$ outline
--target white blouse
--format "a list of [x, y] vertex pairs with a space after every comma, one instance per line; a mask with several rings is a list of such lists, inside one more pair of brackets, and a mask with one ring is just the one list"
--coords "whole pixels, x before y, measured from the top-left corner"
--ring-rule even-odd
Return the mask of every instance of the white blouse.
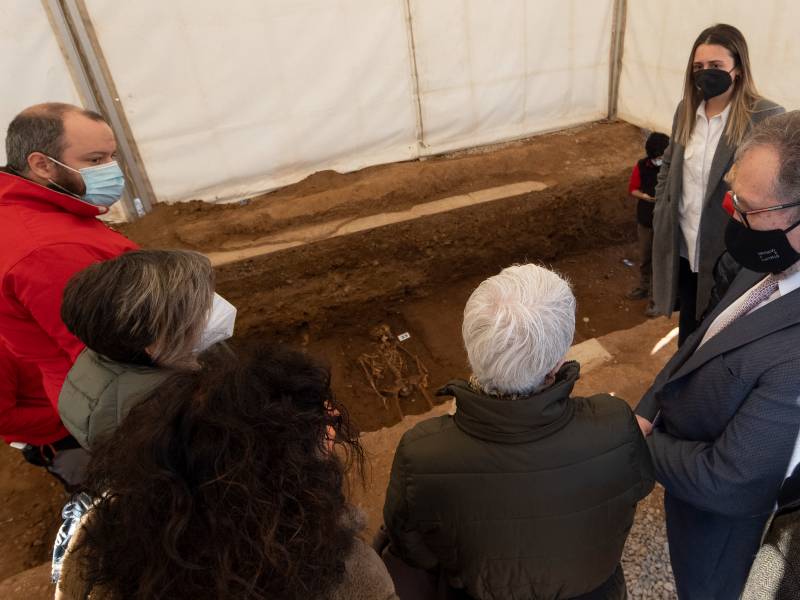
[[719, 141], [724, 131], [730, 110], [730, 104], [727, 105], [723, 112], [707, 120], [705, 109], [706, 104], [704, 100], [697, 108], [695, 124], [684, 153], [682, 180], [682, 193], [679, 206], [679, 222], [682, 234], [681, 241], [681, 256], [687, 259], [693, 272], [697, 272], [699, 267], [698, 235], [704, 200], [707, 190], [709, 173]]

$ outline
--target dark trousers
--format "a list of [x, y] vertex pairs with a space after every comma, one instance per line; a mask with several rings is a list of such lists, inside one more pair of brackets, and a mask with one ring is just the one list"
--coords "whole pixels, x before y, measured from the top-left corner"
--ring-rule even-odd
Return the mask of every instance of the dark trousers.
[[652, 298], [652, 256], [653, 234], [653, 228], [637, 223], [637, 233], [640, 268], [640, 282], [639, 286], [648, 292], [647, 298]]
[[679, 348], [684, 342], [699, 326], [699, 322], [696, 317], [698, 277], [696, 273], [692, 272], [688, 260], [681, 256], [679, 264], [678, 293], [679, 309], [679, 323], [678, 344]]
[[67, 491], [71, 493], [77, 490], [84, 481], [90, 456], [88, 452], [82, 448], [75, 438], [70, 435], [53, 443], [42, 446], [27, 445], [22, 451], [24, 458], [33, 465], [43, 467], [52, 475], [62, 483]]
[[739, 598], [760, 543], [767, 516], [739, 518], [703, 511], [666, 493], [664, 501], [670, 557], [679, 600], [734, 600]]

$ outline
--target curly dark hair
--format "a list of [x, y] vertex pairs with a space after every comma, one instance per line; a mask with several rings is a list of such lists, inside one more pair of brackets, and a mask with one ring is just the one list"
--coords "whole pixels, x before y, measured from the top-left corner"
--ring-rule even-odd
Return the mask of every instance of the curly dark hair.
[[[330, 390], [330, 371], [301, 352], [267, 347], [244, 358], [221, 357], [198, 372], [177, 374], [130, 412], [114, 435], [93, 450], [86, 490], [99, 500], [85, 522], [83, 540], [77, 545], [80, 567], [88, 589], [101, 589], [117, 598], [197, 598], [310, 599], [327, 597], [344, 576], [344, 564], [359, 528], [351, 516], [343, 489], [347, 467], [355, 463], [363, 470], [363, 451], [344, 407], [336, 402]], [[333, 426], [337, 452], [325, 440]]]

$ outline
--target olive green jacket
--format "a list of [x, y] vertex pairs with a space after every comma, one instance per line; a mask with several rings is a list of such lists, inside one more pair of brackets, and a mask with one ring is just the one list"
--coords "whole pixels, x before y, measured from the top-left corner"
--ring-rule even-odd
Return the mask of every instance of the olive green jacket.
[[68, 374], [59, 396], [59, 412], [64, 425], [83, 447], [90, 450], [100, 438], [112, 433], [135, 404], [144, 399], [172, 374], [171, 370], [116, 362], [106, 358], [87, 348], [81, 353]]

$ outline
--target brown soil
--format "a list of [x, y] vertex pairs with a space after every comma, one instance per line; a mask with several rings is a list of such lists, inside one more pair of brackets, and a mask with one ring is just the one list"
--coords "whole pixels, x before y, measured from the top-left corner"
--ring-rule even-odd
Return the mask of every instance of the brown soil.
[[53, 540], [60, 521], [60, 514], [67, 497], [60, 485], [42, 469], [34, 467], [25, 462], [19, 451], [0, 444], [0, 581], [15, 574], [50, 560]]
[[259, 237], [300, 224], [306, 225], [343, 217], [401, 210], [426, 201], [511, 183], [536, 180], [552, 185], [568, 185], [579, 180], [593, 181], [611, 174], [628, 173], [643, 150], [643, 138], [639, 129], [622, 122], [590, 124], [499, 146], [486, 147], [420, 161], [403, 162], [377, 166], [346, 174], [329, 171], [318, 172], [300, 182], [239, 203], [212, 205], [198, 201], [171, 205], [158, 204], [150, 214], [135, 223], [121, 226], [122, 232], [146, 247], [184, 247], [206, 252], [249, 245]]
[[[262, 236], [301, 225], [404, 209], [419, 203], [515, 182], [542, 181], [546, 189], [260, 256], [217, 268], [217, 289], [239, 308], [235, 345], [280, 340], [303, 347], [330, 362], [336, 395], [347, 405], [356, 423], [366, 432], [397, 422], [400, 414], [418, 414], [429, 407], [420, 390], [403, 390], [396, 405], [389, 401], [387, 409], [369, 384], [360, 357], [376, 370], [376, 387], [382, 391], [400, 387], [388, 363], [394, 361], [403, 384], [419, 375], [415, 356], [427, 371], [429, 394], [448, 379], [468, 374], [459, 331], [464, 302], [479, 281], [510, 264], [530, 260], [544, 262], [571, 278], [578, 300], [576, 341], [631, 327], [643, 320], [644, 303], [627, 301], [623, 294], [637, 283], [636, 269], [623, 264], [624, 257], [635, 261], [633, 205], [626, 197], [627, 177], [642, 149], [640, 130], [623, 123], [591, 125], [507, 145], [418, 162], [392, 164], [347, 174], [319, 173], [299, 183], [242, 204], [215, 207], [198, 203], [157, 207], [153, 213], [122, 230], [144, 247], [186, 247], [209, 252], [246, 247]], [[0, 580], [47, 560], [64, 495], [45, 473], [24, 464], [15, 450], [0, 447]], [[392, 344], [382, 348], [371, 333], [378, 325], [388, 325], [395, 335], [408, 331], [410, 339]]]
[[[325, 321], [304, 322], [287, 328], [283, 323], [257, 326], [241, 337], [248, 343], [258, 343], [267, 338], [307, 348], [312, 355], [325, 357], [331, 367], [335, 394], [347, 405], [356, 424], [365, 432], [396, 423], [399, 417], [392, 403], [385, 409], [380, 398], [370, 386], [357, 357], [377, 353], [379, 345], [371, 334], [377, 325], [387, 324], [396, 335], [407, 332], [411, 338], [398, 344], [420, 358], [430, 375], [429, 390], [435, 390], [452, 378], [468, 376], [466, 357], [461, 341], [461, 317], [466, 300], [480, 281], [499, 270], [500, 266], [428, 289], [371, 305], [363, 304], [344, 313], [329, 311]], [[634, 326], [644, 320], [644, 303], [627, 300], [623, 294], [637, 284], [637, 269], [623, 265], [623, 258], [634, 259], [635, 244], [628, 243], [599, 249], [588, 254], [578, 254], [553, 261], [544, 261], [548, 266], [564, 274], [572, 281], [578, 301], [575, 342]], [[421, 393], [415, 393], [399, 400], [402, 414], [416, 414], [430, 408]], [[413, 360], [407, 360], [406, 373], [413, 376], [417, 371]]]

